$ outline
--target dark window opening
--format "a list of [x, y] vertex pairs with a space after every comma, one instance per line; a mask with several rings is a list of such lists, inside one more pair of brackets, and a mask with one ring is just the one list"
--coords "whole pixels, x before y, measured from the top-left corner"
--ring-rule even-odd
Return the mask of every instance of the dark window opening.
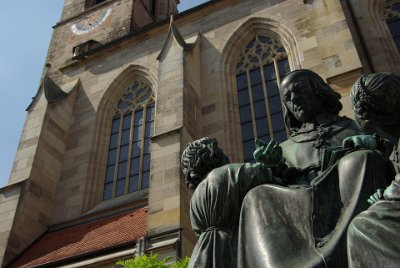
[[74, 57], [78, 57], [81, 56], [89, 51], [98, 47], [102, 44], [101, 43], [97, 41], [93, 40], [90, 40], [86, 42], [73, 47], [73, 55]]
[[386, 17], [386, 22], [395, 44], [399, 52], [400, 52], [400, 3], [395, 3], [390, 6], [387, 6], [385, 11]]
[[85, 9], [87, 9], [91, 7], [106, 1], [108, 0], [86, 0], [85, 5]]
[[103, 200], [107, 200], [130, 193], [149, 188], [150, 174], [151, 146], [151, 138], [153, 134], [154, 122], [154, 94], [148, 83], [142, 79], [138, 79], [127, 90], [118, 103], [116, 109], [116, 113], [112, 119], [107, 162], [103, 193]]
[[156, 14], [156, 0], [150, 0], [150, 10], [152, 15], [155, 16]]
[[287, 140], [287, 131], [285, 126], [280, 95], [279, 94], [279, 86], [280, 81], [290, 70], [289, 64], [285, 50], [281, 44], [276, 40], [263, 36], [256, 36], [244, 49], [240, 56], [241, 61], [237, 65], [237, 71], [236, 80], [240, 122], [242, 137], [243, 156], [245, 162], [252, 162], [255, 148], [255, 139], [260, 139], [268, 143], [272, 139], [281, 142]]

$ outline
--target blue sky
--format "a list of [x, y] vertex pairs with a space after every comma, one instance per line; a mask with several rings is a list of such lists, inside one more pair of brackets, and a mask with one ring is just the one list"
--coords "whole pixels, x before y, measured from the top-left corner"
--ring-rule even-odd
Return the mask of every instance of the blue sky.
[[[0, 120], [3, 129], [0, 133], [0, 188], [7, 184], [11, 169], [14, 160], [23, 126], [27, 113], [25, 110], [38, 88], [52, 32], [52, 27], [59, 21], [63, 5], [64, 0], [21, 0], [17, 1], [9, 0], [0, 0], [1, 7], [0, 12], [0, 34], [1, 38], [0, 45]], [[208, 0], [180, 0], [179, 11], [182, 11], [208, 1]]]

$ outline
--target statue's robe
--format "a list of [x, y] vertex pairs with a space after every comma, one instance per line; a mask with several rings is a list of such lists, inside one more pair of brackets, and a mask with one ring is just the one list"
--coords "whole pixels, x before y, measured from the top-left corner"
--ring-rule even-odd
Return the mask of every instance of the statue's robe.
[[282, 143], [283, 152], [289, 166], [298, 167], [306, 171], [300, 179], [302, 186], [285, 187], [273, 185], [260, 185], [249, 191], [244, 199], [240, 214], [238, 246], [238, 267], [246, 268], [267, 267], [347, 267], [345, 240], [347, 226], [353, 217], [368, 207], [367, 199], [380, 186], [388, 184], [388, 176], [392, 173], [390, 162], [376, 152], [365, 150], [350, 152], [339, 160], [325, 169], [320, 169], [327, 149], [340, 146], [345, 137], [361, 134], [352, 120], [340, 116], [336, 120], [320, 125], [307, 124], [293, 134], [289, 140]]
[[348, 137], [362, 134], [355, 122], [347, 117], [332, 116], [326, 119], [326, 122], [319, 124], [307, 123], [292, 133], [289, 139], [281, 144], [286, 164], [290, 167], [294, 167], [302, 169], [310, 169], [320, 170], [321, 162], [326, 149], [341, 147], [344, 139]]
[[190, 259], [189, 267], [201, 268], [203, 267], [228, 268], [232, 268], [236, 267], [237, 253], [237, 238], [238, 220], [242, 201], [247, 192], [254, 187], [263, 183], [269, 183], [273, 180], [271, 172], [264, 164], [260, 163], [248, 164], [229, 164], [212, 170], [206, 177], [197, 187], [191, 199], [190, 206], [190, 217], [192, 228], [198, 236], [198, 240], [196, 244]]
[[[391, 186], [393, 200], [385, 200], [374, 203], [371, 207], [354, 218], [348, 229], [347, 238], [347, 246], [349, 262], [349, 267], [355, 268], [372, 267], [396, 268], [400, 266], [400, 182], [397, 177], [396, 181], [392, 181]], [[391, 159], [397, 174], [400, 174], [400, 140], [399, 145], [393, 152]]]

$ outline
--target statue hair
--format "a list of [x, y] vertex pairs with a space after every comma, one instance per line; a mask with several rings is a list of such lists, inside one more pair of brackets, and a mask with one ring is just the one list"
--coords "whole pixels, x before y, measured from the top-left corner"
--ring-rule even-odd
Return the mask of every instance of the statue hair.
[[400, 76], [390, 73], [386, 73], [375, 73], [361, 76], [353, 85], [350, 94], [354, 110], [357, 116], [364, 121], [366, 126], [373, 124], [376, 124], [389, 126], [400, 125]]
[[218, 146], [218, 142], [215, 138], [205, 137], [198, 140], [196, 140], [188, 144], [185, 150], [183, 151], [181, 159], [181, 167], [183, 172], [185, 176], [185, 180], [187, 187], [191, 189], [195, 189], [200, 182], [205, 178], [210, 171], [225, 164], [229, 163], [229, 160], [226, 156]]
[[[313, 89], [314, 93], [321, 97], [323, 103], [326, 111], [333, 114], [338, 115], [342, 109], [342, 105], [340, 101], [341, 96], [330, 87], [318, 74], [310, 70], [304, 69], [300, 69], [291, 72], [287, 74], [285, 78], [282, 80], [281, 87], [283, 83], [297, 76], [307, 77], [307, 81], [311, 89]], [[285, 102], [283, 100], [283, 110], [285, 123], [291, 131], [295, 131], [301, 127], [302, 123], [297, 120], [294, 116], [288, 109]]]

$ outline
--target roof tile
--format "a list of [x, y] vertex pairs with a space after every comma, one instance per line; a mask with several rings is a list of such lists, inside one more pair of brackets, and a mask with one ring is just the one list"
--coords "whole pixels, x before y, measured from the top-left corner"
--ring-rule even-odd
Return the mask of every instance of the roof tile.
[[131, 212], [115, 216], [92, 222], [82, 224], [55, 231], [47, 232], [32, 245], [28, 250], [23, 253], [17, 261], [13, 263], [11, 267], [32, 267], [37, 265], [46, 264], [72, 257], [119, 245], [136, 240], [146, 235], [147, 231], [147, 207], [142, 207]]

